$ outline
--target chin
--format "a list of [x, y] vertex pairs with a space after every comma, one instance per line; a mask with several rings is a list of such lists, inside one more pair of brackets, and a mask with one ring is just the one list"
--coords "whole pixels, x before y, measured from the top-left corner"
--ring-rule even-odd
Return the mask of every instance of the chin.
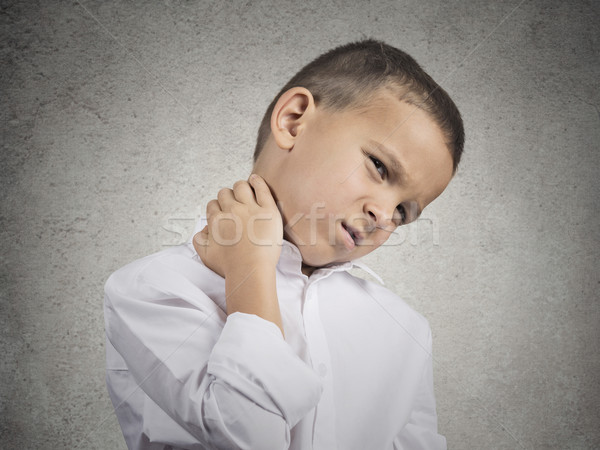
[[336, 255], [331, 252], [327, 252], [325, 251], [321, 252], [313, 246], [312, 248], [299, 248], [302, 258], [304, 264], [308, 266], [318, 268], [332, 263], [339, 262], [349, 261], [352, 259], [350, 257], [346, 258], [348, 259], [340, 258], [340, 255]]

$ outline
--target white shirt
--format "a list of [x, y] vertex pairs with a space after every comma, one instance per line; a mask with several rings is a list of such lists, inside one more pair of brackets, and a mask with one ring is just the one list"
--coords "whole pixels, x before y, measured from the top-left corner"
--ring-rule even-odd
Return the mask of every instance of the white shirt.
[[446, 449], [445, 439], [438, 434], [432, 378], [431, 333], [427, 321], [386, 288], [353, 276], [346, 271], [358, 263], [347, 263], [316, 270], [309, 278], [302, 274], [300, 251], [285, 240], [277, 268], [277, 291], [286, 339], [275, 324], [253, 315], [238, 313], [225, 315], [225, 280], [204, 266], [190, 242], [135, 261], [112, 274], [105, 286], [105, 321], [107, 340], [107, 386], [129, 449], [289, 449], [339, 450]]

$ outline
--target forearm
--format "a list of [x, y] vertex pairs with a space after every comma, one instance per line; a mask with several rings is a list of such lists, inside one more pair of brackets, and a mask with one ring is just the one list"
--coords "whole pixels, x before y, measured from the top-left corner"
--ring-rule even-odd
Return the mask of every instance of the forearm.
[[226, 292], [227, 314], [230, 315], [236, 312], [256, 315], [277, 325], [284, 334], [276, 288], [276, 271], [274, 267], [270, 267], [266, 265], [257, 265], [253, 266], [240, 264], [240, 267], [230, 273], [226, 274]]
[[[208, 448], [231, 448], [236, 445], [246, 448], [286, 448], [289, 443], [289, 430], [318, 403], [321, 390], [320, 379], [293, 351], [281, 336], [277, 327], [254, 314], [233, 314], [228, 317], [202, 292], [180, 273], [193, 272], [178, 262], [180, 272], [173, 272], [162, 264], [146, 264], [142, 275], [134, 276], [140, 265], [118, 273], [107, 283], [106, 314], [107, 336], [124, 362], [110, 367], [115, 375], [131, 373], [133, 385], [126, 387], [120, 378], [114, 378], [115, 406], [127, 409], [133, 391], [146, 393], [154, 402], [140, 400], [143, 407], [133, 406], [135, 414], [143, 416], [144, 429], [151, 431], [154, 437], [162, 442], [182, 443], [181, 439], [190, 439], [189, 443], [200, 442]], [[183, 435], [176, 425], [187, 431], [190, 436]], [[175, 422], [170, 423], [165, 414]], [[198, 264], [190, 259], [190, 264]]]

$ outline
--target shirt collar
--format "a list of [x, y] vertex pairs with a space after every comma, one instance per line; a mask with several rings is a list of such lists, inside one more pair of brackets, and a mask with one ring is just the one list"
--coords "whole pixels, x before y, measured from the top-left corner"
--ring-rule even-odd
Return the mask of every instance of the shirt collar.
[[[284, 239], [283, 243], [281, 255], [278, 265], [281, 271], [287, 273], [301, 274], [302, 264], [302, 257], [300, 251], [296, 245]], [[385, 284], [382, 278], [371, 269], [361, 260], [357, 259], [358, 260], [338, 263], [333, 263], [316, 269], [314, 273], [315, 275], [320, 274], [321, 276], [325, 276], [331, 273], [339, 271], [347, 271], [353, 268], [360, 268], [372, 276], [381, 284]]]
[[358, 260], [353, 261], [353, 266], [361, 269], [366, 272], [378, 281], [380, 284], [385, 285], [385, 283], [381, 277], [374, 271], [364, 263], [361, 259], [356, 259]]
[[[297, 246], [287, 240], [283, 240], [282, 250], [278, 266], [282, 272], [292, 274], [302, 274], [302, 257], [300, 251]], [[334, 263], [317, 269], [314, 273], [319, 272], [323, 276], [338, 271], [347, 271], [353, 268], [359, 268], [366, 272], [377, 280], [381, 285], [385, 284], [382, 278], [371, 269], [361, 260], [357, 260], [340, 263]], [[187, 244], [193, 247], [192, 240], [194, 235], [202, 230], [207, 224], [206, 218], [201, 218], [197, 223], [194, 231]]]

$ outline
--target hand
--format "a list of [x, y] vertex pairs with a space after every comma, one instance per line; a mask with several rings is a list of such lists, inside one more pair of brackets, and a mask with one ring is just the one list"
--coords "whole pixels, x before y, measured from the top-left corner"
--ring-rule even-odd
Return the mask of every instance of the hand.
[[230, 274], [244, 270], [248, 271], [250, 267], [270, 268], [274, 269], [280, 256], [283, 233], [282, 218], [267, 184], [259, 175], [252, 174], [248, 181], [239, 181], [234, 184], [233, 189], [223, 189], [219, 191], [217, 199], [210, 201], [207, 206], [208, 225], [200, 232], [195, 235], [193, 241], [194, 247], [205, 265], [213, 271], [226, 278]]

